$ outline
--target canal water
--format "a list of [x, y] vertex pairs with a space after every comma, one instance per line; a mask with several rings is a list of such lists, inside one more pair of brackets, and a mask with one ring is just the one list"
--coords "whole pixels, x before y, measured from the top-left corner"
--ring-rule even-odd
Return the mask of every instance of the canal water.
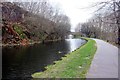
[[53, 62], [61, 59], [61, 57], [66, 56], [64, 55], [73, 51], [82, 45], [86, 43], [86, 41], [81, 39], [65, 39], [67, 40], [58, 41], [50, 43], [42, 44], [37, 44], [26, 46], [7, 47], [2, 48], [2, 78], [5, 79], [20, 79], [31, 78], [31, 74], [35, 73], [36, 72], [44, 71], [46, 66], [52, 64], [53, 64], [55, 63]]

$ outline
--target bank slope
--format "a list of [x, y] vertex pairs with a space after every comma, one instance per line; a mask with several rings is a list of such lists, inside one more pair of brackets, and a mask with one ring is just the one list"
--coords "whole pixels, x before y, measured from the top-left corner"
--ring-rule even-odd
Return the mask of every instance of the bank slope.
[[88, 42], [86, 44], [74, 51], [69, 54], [66, 55], [66, 57], [62, 57], [62, 60], [58, 61], [55, 61], [56, 64], [55, 65], [51, 65], [47, 66], [45, 71], [43, 72], [39, 72], [32, 74], [32, 77], [35, 78], [85, 78], [87, 72], [89, 68], [94, 55], [96, 51], [96, 42], [94, 40], [86, 38], [87, 41], [88, 39]]

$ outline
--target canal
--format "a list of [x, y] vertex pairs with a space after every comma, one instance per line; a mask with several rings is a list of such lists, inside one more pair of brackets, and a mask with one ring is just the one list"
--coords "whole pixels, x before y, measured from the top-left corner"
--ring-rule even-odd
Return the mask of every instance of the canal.
[[86, 43], [86, 41], [81, 39], [65, 39], [67, 40], [58, 41], [50, 43], [40, 44], [42, 43], [38, 44], [37, 44], [26, 46], [22, 47], [24, 46], [22, 46], [6, 47], [2, 48], [2, 75], [3, 79], [20, 79], [31, 78], [31, 74], [35, 73], [36, 72], [44, 71], [46, 66], [52, 64], [54, 64], [54, 60], [55, 61], [62, 59], [60, 58], [66, 55], [65, 54], [69, 53], [80, 47], [82, 45]]

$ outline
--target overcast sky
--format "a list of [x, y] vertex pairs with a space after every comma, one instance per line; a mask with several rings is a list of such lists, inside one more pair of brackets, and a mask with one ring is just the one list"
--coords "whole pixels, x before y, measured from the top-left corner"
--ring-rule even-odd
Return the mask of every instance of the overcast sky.
[[92, 13], [97, 9], [93, 8], [87, 8], [89, 7], [94, 3], [101, 1], [102, 0], [50, 0], [53, 4], [57, 4], [58, 5], [63, 9], [66, 14], [70, 19], [71, 20], [72, 28], [76, 28], [75, 27], [80, 21], [82, 23], [89, 19], [91, 16], [92, 18]]

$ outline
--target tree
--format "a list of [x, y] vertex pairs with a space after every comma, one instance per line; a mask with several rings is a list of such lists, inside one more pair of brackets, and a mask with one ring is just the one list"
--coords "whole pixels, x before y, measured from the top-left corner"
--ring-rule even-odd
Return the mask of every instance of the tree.
[[[120, 32], [119, 29], [120, 31], [120, 1], [114, 0], [108, 0], [110, 1], [99, 2], [94, 4], [92, 7], [96, 7], [98, 8], [95, 12], [94, 16], [90, 19], [89, 18], [88, 22], [81, 24], [81, 28], [80, 28], [81, 30], [80, 31], [85, 34], [89, 37], [91, 37], [91, 34], [93, 38], [94, 37], [106, 40], [111, 42], [114, 43], [118, 43], [118, 32]], [[94, 36], [93, 35], [94, 33]]]
[[[26, 21], [30, 24], [31, 22], [33, 26], [33, 24], [40, 28], [36, 30], [41, 30], [48, 34], [49, 35], [52, 33], [57, 34], [59, 34], [55, 36], [61, 36], [59, 37], [65, 38], [66, 34], [70, 31], [70, 21], [69, 19], [65, 14], [61, 13], [59, 8], [55, 8], [50, 5], [48, 1], [44, 0], [39, 1], [41, 2], [37, 2], [33, 3], [35, 2], [30, 3], [32, 2], [28, 3], [14, 3], [16, 4], [20, 4], [18, 5], [25, 9], [29, 11], [31, 13], [35, 14], [35, 16], [26, 17], [27, 20]], [[39, 16], [36, 16], [37, 15]]]

